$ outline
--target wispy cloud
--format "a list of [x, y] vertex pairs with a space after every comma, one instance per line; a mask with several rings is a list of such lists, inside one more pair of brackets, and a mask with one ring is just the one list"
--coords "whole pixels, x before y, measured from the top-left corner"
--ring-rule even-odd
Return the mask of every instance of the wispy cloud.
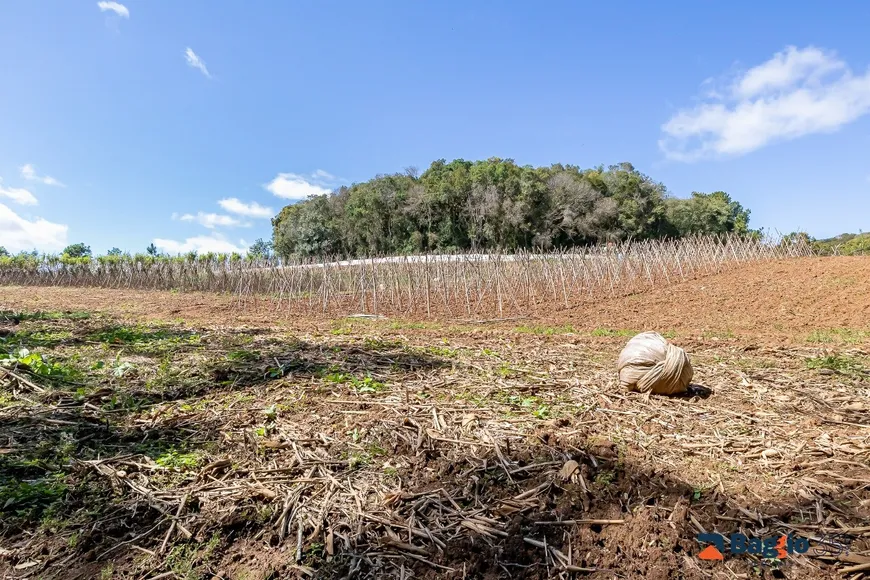
[[35, 196], [28, 190], [21, 188], [4, 187], [2, 183], [2, 178], [0, 178], [0, 197], [7, 198], [21, 205], [37, 205], [38, 202]]
[[272, 208], [262, 206], [255, 202], [247, 203], [243, 202], [236, 198], [220, 199], [218, 203], [224, 210], [237, 215], [253, 218], [270, 218], [276, 214]]
[[128, 8], [124, 5], [113, 1], [100, 1], [96, 3], [101, 12], [111, 11], [123, 18], [129, 19], [130, 15]]
[[243, 240], [239, 240], [238, 244], [231, 242], [224, 236], [214, 233], [206, 236], [199, 236], [188, 238], [182, 241], [158, 238], [153, 240], [154, 245], [159, 249], [170, 254], [182, 254], [194, 251], [201, 253], [205, 252], [226, 253], [236, 252], [242, 254], [247, 252], [248, 244]]
[[0, 246], [4, 247], [11, 252], [36, 249], [48, 252], [59, 251], [67, 245], [67, 239], [68, 225], [53, 223], [41, 218], [30, 220], [24, 218], [15, 213], [12, 209], [0, 202]]
[[62, 187], [67, 187], [62, 182], [50, 176], [41, 176], [37, 175], [35, 166], [31, 164], [24, 164], [20, 169], [21, 176], [26, 179], [32, 181], [37, 181], [47, 185]]
[[810, 46], [802, 49], [790, 46], [763, 63], [739, 74], [720, 91], [707, 88], [701, 104], [679, 111], [662, 126], [663, 135], [658, 144], [668, 158], [680, 161], [692, 161], [709, 157], [742, 155], [776, 142], [795, 139], [806, 135], [833, 132], [870, 112], [870, 71], [856, 75], [834, 52]]
[[319, 169], [309, 176], [292, 173], [280, 173], [271, 181], [264, 186], [268, 191], [281, 198], [293, 200], [304, 200], [310, 196], [327, 194], [331, 192], [339, 180], [334, 176], [323, 170]]
[[184, 54], [188, 65], [201, 71], [207, 78], [211, 78], [211, 75], [208, 70], [205, 64], [199, 56], [189, 47], [187, 47]]
[[242, 222], [236, 218], [231, 216], [213, 213], [208, 213], [200, 211], [196, 214], [184, 214], [179, 216], [176, 212], [172, 217], [181, 221], [195, 222], [207, 228], [211, 229], [218, 227], [250, 226], [251, 224]]

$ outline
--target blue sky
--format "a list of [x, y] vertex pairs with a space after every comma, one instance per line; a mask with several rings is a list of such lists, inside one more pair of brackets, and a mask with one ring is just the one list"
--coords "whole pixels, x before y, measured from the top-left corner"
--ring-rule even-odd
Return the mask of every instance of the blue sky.
[[0, 19], [0, 244], [13, 251], [34, 248], [52, 252], [79, 240], [101, 253], [115, 246], [135, 253], [154, 241], [167, 252], [241, 249], [270, 233], [269, 217], [294, 198], [412, 166], [424, 169], [435, 159], [506, 157], [523, 164], [573, 163], [583, 167], [629, 161], [683, 198], [693, 191], [725, 190], [752, 210], [752, 225], [786, 232], [802, 228], [818, 238], [866, 228], [870, 207], [870, 44], [865, 40], [870, 3], [842, 1], [828, 7], [816, 2], [523, 2], [489, 1], [392, 2], [133, 0], [119, 2], [3, 0]]

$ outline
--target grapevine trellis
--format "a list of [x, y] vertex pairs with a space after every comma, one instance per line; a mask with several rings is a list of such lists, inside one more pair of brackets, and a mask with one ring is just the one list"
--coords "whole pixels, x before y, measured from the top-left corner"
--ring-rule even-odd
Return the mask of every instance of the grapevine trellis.
[[235, 294], [241, 307], [269, 302], [278, 310], [293, 313], [320, 313], [339, 315], [351, 312], [420, 316], [531, 315], [556, 308], [568, 308], [590, 300], [631, 293], [697, 276], [717, 273], [745, 262], [812, 256], [811, 244], [801, 240], [778, 240], [752, 236], [722, 235], [689, 237], [676, 240], [627, 241], [622, 243], [544, 252], [500, 252], [380, 257], [351, 260], [305, 260], [223, 259], [213, 256], [184, 259], [146, 259], [127, 257], [110, 260], [78, 260], [70, 262], [49, 257], [33, 260], [0, 262], [0, 285], [58, 286], [217, 292]]

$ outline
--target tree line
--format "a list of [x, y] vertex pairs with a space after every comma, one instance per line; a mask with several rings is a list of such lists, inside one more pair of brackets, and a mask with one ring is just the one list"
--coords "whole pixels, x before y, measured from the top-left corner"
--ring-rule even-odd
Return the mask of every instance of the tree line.
[[42, 262], [50, 258], [63, 263], [86, 263], [92, 260], [103, 262], [130, 262], [183, 261], [194, 262], [228, 261], [232, 262], [246, 259], [255, 260], [268, 259], [273, 256], [272, 245], [270, 241], [259, 238], [249, 248], [244, 256], [238, 252], [228, 253], [202, 252], [192, 251], [174, 256], [160, 252], [152, 242], [146, 249], [144, 253], [131, 254], [114, 247], [102, 255], [95, 256], [89, 246], [81, 242], [68, 245], [58, 255], [40, 254], [39, 250], [27, 251], [22, 251], [14, 255], [7, 251], [5, 247], [0, 246], [0, 266]]
[[[663, 184], [638, 171], [629, 163], [583, 169], [573, 165], [556, 164], [546, 167], [519, 166], [511, 159], [491, 158], [483, 161], [437, 160], [420, 175], [414, 168], [339, 188], [329, 194], [313, 196], [283, 208], [272, 221], [272, 241], [258, 239], [247, 251], [248, 258], [342, 256], [350, 257], [432, 252], [563, 248], [629, 239], [678, 238], [693, 234], [748, 233], [750, 212], [724, 192], [694, 193], [686, 199], [672, 197]], [[114, 247], [101, 260], [135, 258], [139, 260], [170, 259], [151, 244], [145, 252], [131, 256]], [[66, 247], [59, 257], [69, 260], [87, 260], [93, 258], [90, 247], [81, 242]], [[211, 254], [202, 257], [191, 251], [182, 258], [189, 260], [212, 258], [237, 259], [241, 256]], [[38, 252], [20, 252], [19, 257], [37, 258]], [[10, 254], [0, 246], [0, 259]]]
[[414, 169], [339, 188], [329, 194], [313, 196], [283, 208], [273, 220], [273, 251], [282, 257], [335, 255], [352, 256], [379, 255], [439, 251], [468, 251], [492, 249], [550, 249], [629, 239], [674, 238], [692, 234], [749, 233], [749, 211], [724, 192], [694, 193], [687, 200], [670, 196], [665, 186], [626, 163], [589, 169], [559, 164], [543, 167], [520, 166], [510, 159], [491, 158], [483, 161], [436, 160], [421, 175]]

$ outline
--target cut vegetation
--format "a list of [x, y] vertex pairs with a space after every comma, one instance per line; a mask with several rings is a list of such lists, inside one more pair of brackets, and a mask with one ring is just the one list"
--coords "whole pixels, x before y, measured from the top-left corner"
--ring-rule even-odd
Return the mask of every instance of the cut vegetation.
[[[342, 578], [558, 578], [853, 578], [870, 569], [870, 402], [866, 282], [870, 264], [861, 258], [811, 259], [748, 266], [647, 292], [524, 320], [475, 322], [464, 319], [275, 319], [274, 310], [241, 310], [226, 296], [119, 290], [2, 287], [0, 327], [0, 576], [39, 578]], [[614, 364], [628, 336], [645, 329], [657, 329], [691, 354], [697, 383], [712, 391], [701, 398], [648, 398], [618, 390]], [[765, 537], [790, 533], [810, 538], [812, 551], [782, 560], [727, 554], [724, 562], [699, 560], [701, 530]], [[829, 283], [852, 272], [858, 289]], [[787, 276], [801, 288], [782, 290]]]

